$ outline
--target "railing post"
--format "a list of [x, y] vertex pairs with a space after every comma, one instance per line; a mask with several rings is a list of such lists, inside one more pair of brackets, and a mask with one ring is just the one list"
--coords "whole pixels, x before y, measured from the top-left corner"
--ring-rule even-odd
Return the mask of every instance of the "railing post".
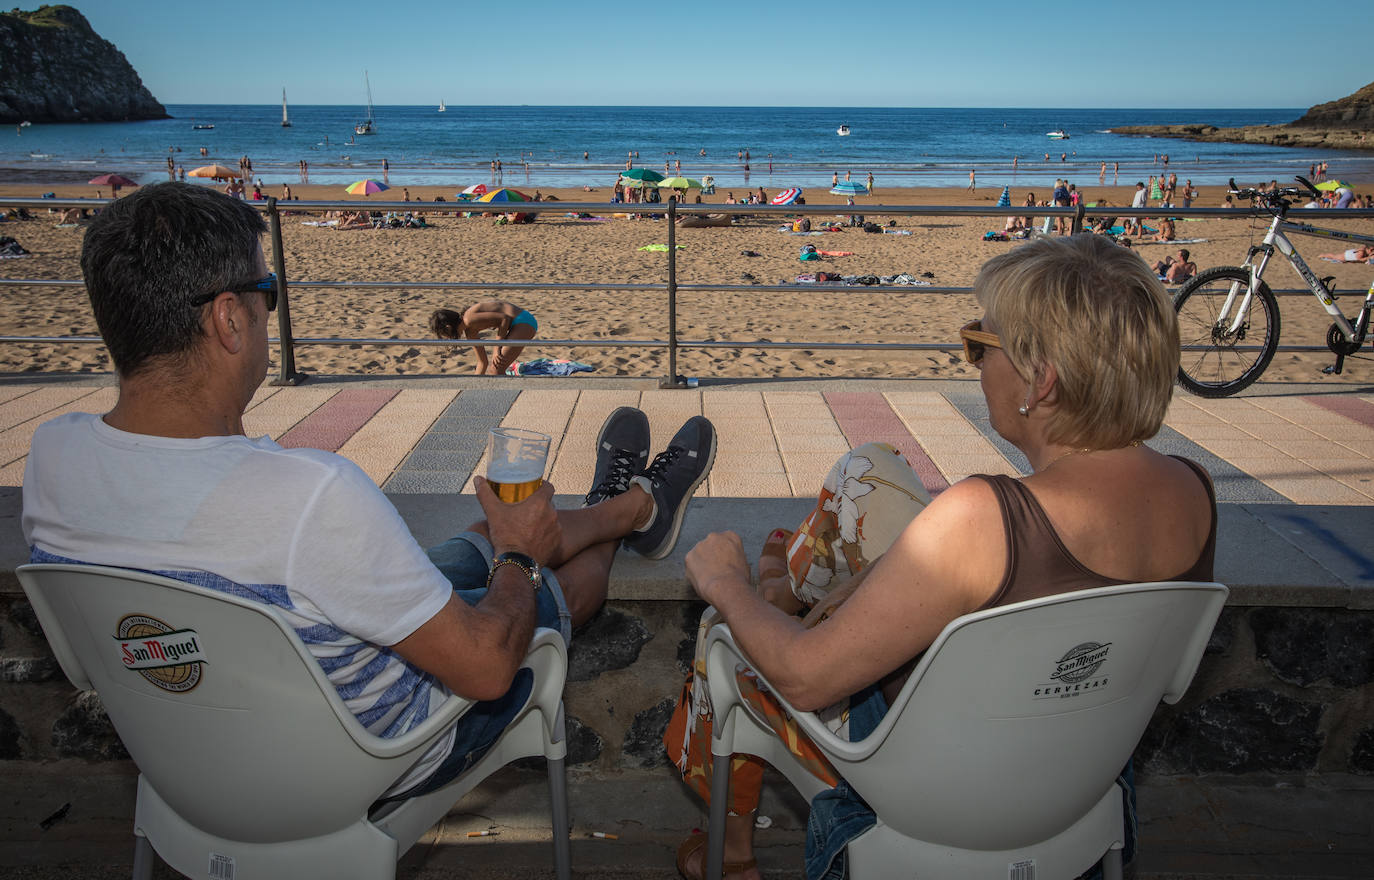
[[294, 357], [294, 339], [291, 326], [288, 293], [288, 283], [283, 248], [280, 217], [275, 196], [267, 199], [267, 208], [273, 253], [274, 271], [277, 277], [277, 307], [281, 360], [279, 376], [269, 384], [276, 386], [295, 386], [304, 382], [308, 376], [296, 371]]
[[1085, 216], [1086, 206], [1084, 202], [1080, 200], [1079, 204], [1076, 206], [1076, 210], [1071, 222], [1071, 234], [1080, 234], [1083, 230], [1083, 221]]
[[667, 253], [668, 343], [668, 371], [666, 377], [660, 381], [660, 388], [682, 388], [687, 386], [677, 371], [676, 286], [676, 257], [675, 228], [677, 197], [672, 195], [668, 200], [667, 219], [668, 226], [667, 241]]

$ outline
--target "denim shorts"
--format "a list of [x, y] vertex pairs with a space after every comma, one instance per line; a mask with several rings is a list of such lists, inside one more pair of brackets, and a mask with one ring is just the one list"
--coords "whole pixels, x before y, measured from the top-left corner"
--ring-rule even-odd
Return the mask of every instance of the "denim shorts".
[[[478, 761], [494, 744], [527, 703], [533, 688], [533, 675], [529, 669], [518, 670], [509, 690], [499, 699], [477, 702], [457, 721], [452, 749], [431, 775], [414, 787], [384, 800], [398, 800], [425, 794], [451, 782]], [[488, 539], [478, 533], [466, 532], [427, 550], [428, 557], [453, 585], [455, 594], [471, 605], [476, 605], [486, 594], [486, 583], [494, 551]], [[571, 634], [571, 621], [561, 587], [554, 573], [546, 567], [542, 571], [543, 583], [537, 594], [537, 625], [557, 630], [568, 645]]]

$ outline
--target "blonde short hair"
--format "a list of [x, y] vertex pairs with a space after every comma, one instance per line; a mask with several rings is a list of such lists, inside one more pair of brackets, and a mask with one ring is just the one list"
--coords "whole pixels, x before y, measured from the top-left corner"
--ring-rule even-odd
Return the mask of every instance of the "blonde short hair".
[[998, 330], [1006, 356], [1023, 376], [1032, 377], [1048, 364], [1057, 370], [1058, 402], [1049, 424], [1050, 442], [1098, 449], [1117, 448], [1155, 435], [1166, 413], [1181, 358], [1176, 312], [1162, 284], [1139, 256], [1101, 236], [1087, 233], [1060, 238], [1035, 240], [984, 263], [974, 284], [976, 298]]

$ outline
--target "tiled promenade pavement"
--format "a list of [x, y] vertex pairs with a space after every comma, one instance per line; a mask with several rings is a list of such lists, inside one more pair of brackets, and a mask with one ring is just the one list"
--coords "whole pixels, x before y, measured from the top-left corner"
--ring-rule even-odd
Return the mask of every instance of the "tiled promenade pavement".
[[[389, 494], [471, 492], [470, 475], [483, 466], [486, 431], [501, 423], [547, 432], [555, 439], [549, 477], [560, 493], [581, 494], [590, 486], [595, 435], [606, 415], [619, 405], [637, 405], [649, 415], [656, 452], [686, 418], [699, 413], [711, 418], [720, 435], [716, 465], [698, 497], [729, 498], [812, 497], [835, 458], [847, 449], [877, 439], [900, 448], [934, 494], [971, 473], [1026, 473], [1026, 459], [991, 430], [983, 400], [975, 382], [939, 382], [887, 383], [878, 391], [863, 383], [830, 383], [836, 390], [791, 390], [787, 383], [688, 390], [544, 387], [498, 383], [482, 388], [439, 387], [435, 383], [396, 379], [370, 382], [312, 382], [296, 388], [262, 387], [244, 417], [249, 436], [268, 434], [284, 445], [323, 448], [351, 458]], [[1368, 505], [1374, 502], [1374, 394], [1295, 391], [1280, 385], [1234, 399], [1207, 400], [1179, 392], [1152, 447], [1199, 460], [1213, 473], [1221, 502]], [[71, 411], [105, 412], [115, 401], [115, 388], [107, 382], [0, 382], [0, 486], [19, 486], [33, 429], [43, 421]]]

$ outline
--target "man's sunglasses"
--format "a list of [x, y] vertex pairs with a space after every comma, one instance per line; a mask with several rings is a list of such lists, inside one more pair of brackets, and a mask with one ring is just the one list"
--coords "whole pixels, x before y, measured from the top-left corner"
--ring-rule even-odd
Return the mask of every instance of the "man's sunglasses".
[[965, 359], [970, 364], [976, 366], [980, 365], [986, 353], [987, 347], [1002, 348], [1000, 338], [996, 334], [983, 331], [981, 325], [981, 320], [974, 320], [962, 327], [959, 332], [963, 347]]
[[200, 296], [191, 301], [191, 306], [198, 308], [215, 300], [221, 292], [229, 292], [239, 294], [255, 292], [260, 292], [264, 294], [266, 309], [270, 312], [275, 310], [277, 303], [277, 275], [273, 273], [261, 279], [241, 286], [227, 288], [223, 291], [218, 291]]

